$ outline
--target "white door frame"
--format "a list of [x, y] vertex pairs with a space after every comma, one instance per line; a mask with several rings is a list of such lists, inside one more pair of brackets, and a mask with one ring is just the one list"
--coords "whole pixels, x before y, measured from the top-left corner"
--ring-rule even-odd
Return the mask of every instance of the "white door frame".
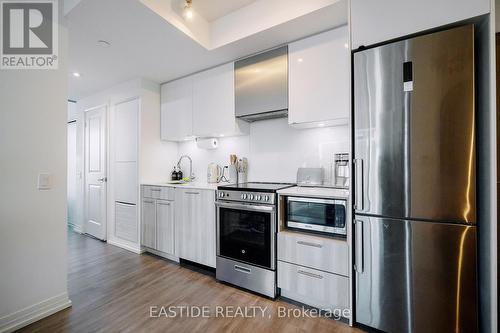
[[[102, 240], [107, 240], [108, 208], [109, 187], [107, 181], [109, 170], [109, 165], [108, 161], [109, 153], [109, 108], [107, 104], [101, 104], [84, 110], [83, 123], [84, 128], [83, 139], [83, 182], [84, 186], [83, 197], [83, 217], [84, 219], [82, 228], [84, 233], [88, 234]], [[102, 158], [104, 173], [104, 182], [105, 186], [104, 195], [101, 206], [104, 212], [101, 212], [103, 230], [97, 234], [93, 234], [87, 227], [88, 215], [88, 190], [87, 186], [88, 178], [88, 158], [87, 149], [88, 145], [87, 141], [88, 137], [87, 128], [87, 118], [89, 113], [99, 109], [103, 109], [104, 125], [104, 147], [105, 151]]]

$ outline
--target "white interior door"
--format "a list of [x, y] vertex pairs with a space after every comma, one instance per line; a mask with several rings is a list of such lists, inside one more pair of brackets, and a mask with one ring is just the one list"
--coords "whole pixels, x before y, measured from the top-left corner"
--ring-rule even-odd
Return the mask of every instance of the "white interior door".
[[104, 106], [90, 110], [85, 113], [85, 211], [84, 232], [102, 240], [106, 240], [106, 207], [107, 181], [106, 150], [107, 146], [106, 133], [106, 107]]

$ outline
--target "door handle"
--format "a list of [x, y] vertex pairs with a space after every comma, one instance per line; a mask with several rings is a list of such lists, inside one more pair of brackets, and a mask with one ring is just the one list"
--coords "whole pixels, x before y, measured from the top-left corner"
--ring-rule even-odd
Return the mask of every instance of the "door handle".
[[363, 178], [364, 174], [363, 165], [363, 159], [353, 159], [354, 167], [354, 173], [355, 185], [354, 183], [355, 191], [355, 198], [354, 209], [360, 211], [364, 210], [364, 182]]
[[107, 182], [107, 177], [101, 177], [103, 178], [98, 178], [97, 181], [100, 182]]
[[354, 270], [359, 273], [363, 273], [364, 268], [363, 239], [363, 222], [360, 220], [354, 220], [355, 230], [355, 240], [354, 249], [355, 253], [354, 260]]

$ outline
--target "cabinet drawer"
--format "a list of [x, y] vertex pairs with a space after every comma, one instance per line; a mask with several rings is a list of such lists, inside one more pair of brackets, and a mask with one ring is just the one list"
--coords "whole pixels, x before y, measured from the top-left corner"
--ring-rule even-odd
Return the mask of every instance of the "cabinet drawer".
[[143, 186], [143, 197], [145, 198], [149, 198], [165, 200], [173, 201], [174, 200], [175, 192], [175, 188], [171, 187], [159, 186]]
[[292, 299], [318, 308], [327, 310], [344, 309], [348, 309], [348, 299], [349, 287], [348, 278], [341, 276], [320, 271], [301, 266], [278, 261], [278, 286], [281, 290], [282, 295]]
[[290, 263], [309, 267], [341, 275], [348, 276], [348, 248], [347, 241], [309, 235], [298, 234], [290, 232], [280, 232], [278, 235], [278, 260], [286, 261]]

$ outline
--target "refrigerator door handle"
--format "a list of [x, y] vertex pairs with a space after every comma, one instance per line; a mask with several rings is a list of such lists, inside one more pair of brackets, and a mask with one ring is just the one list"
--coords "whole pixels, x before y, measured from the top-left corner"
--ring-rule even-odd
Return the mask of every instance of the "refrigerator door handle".
[[354, 260], [354, 270], [358, 273], [363, 273], [364, 268], [363, 247], [363, 222], [360, 220], [355, 219], [357, 220], [354, 220], [355, 230], [355, 241], [354, 248], [355, 253]]
[[354, 171], [355, 185], [355, 198], [354, 209], [360, 211], [364, 210], [364, 206], [363, 179], [363, 160], [361, 159], [354, 159]]

